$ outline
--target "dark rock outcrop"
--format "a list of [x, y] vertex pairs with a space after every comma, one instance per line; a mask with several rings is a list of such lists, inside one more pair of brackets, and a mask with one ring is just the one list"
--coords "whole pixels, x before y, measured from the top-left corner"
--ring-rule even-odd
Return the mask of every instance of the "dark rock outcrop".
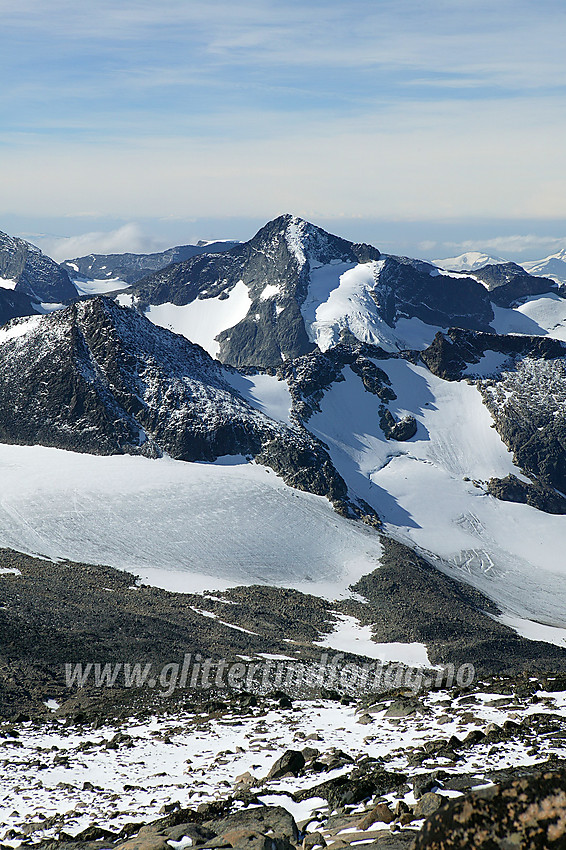
[[428, 324], [444, 327], [455, 326], [466, 328], [487, 329], [494, 316], [488, 293], [483, 285], [470, 276], [443, 275], [431, 264], [402, 257], [387, 256], [373, 294], [379, 314], [388, 324], [393, 325], [399, 316], [415, 317]]
[[556, 285], [553, 280], [528, 274], [522, 267], [512, 262], [488, 265], [480, 269], [470, 272], [471, 276], [483, 282], [488, 290], [492, 302], [501, 307], [511, 307], [525, 297], [542, 294], [552, 291], [556, 291]]
[[405, 441], [411, 439], [417, 433], [417, 423], [415, 417], [407, 415], [397, 422], [390, 411], [384, 408], [381, 414], [380, 421], [380, 426], [387, 439], [391, 439], [399, 441]]
[[487, 492], [491, 495], [501, 500], [527, 504], [545, 512], [553, 514], [566, 514], [566, 499], [552, 488], [537, 481], [525, 482], [511, 474], [502, 479], [493, 478], [488, 481]]
[[421, 832], [416, 839], [415, 850], [459, 850], [466, 847], [488, 850], [495, 848], [522, 848], [526, 850], [548, 850], [566, 846], [566, 777], [564, 772], [548, 772], [472, 792], [464, 797], [451, 801], [440, 808], [426, 820]]

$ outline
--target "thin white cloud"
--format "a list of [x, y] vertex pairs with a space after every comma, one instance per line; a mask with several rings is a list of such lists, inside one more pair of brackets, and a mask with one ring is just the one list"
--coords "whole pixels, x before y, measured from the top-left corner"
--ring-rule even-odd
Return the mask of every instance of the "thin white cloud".
[[69, 237], [63, 237], [36, 235], [27, 235], [25, 238], [37, 245], [49, 256], [58, 262], [92, 254], [106, 254], [130, 252], [135, 253], [149, 253], [161, 250], [170, 246], [142, 232], [140, 226], [135, 223], [128, 223], [111, 231], [93, 231]]

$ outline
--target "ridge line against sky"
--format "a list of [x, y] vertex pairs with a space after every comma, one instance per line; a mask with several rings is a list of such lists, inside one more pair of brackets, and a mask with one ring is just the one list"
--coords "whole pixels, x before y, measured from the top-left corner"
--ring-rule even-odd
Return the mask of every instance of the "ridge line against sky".
[[244, 0], [239, 6], [216, 0], [166, 0], [160, 5], [144, 0], [85, 0], [80, 4], [66, 0], [1, 0], [2, 26], [0, 61], [3, 72], [0, 136], [0, 228], [29, 235], [130, 234], [122, 249], [149, 250], [201, 238], [249, 238], [258, 224], [288, 210], [350, 237], [385, 243], [384, 248], [402, 250], [404, 227], [407, 245], [430, 255], [493, 245], [513, 236], [516, 257], [541, 256], [562, 246], [566, 232], [566, 188], [564, 140], [566, 136], [566, 6], [556, 0], [486, 3], [467, 0], [315, 2]]

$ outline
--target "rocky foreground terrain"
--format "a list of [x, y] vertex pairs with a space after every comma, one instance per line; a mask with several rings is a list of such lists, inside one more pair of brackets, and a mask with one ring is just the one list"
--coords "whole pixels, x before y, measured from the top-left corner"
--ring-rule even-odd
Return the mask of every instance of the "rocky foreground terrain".
[[[356, 597], [336, 603], [277, 587], [241, 587], [218, 593], [180, 594], [142, 585], [132, 575], [111, 568], [49, 561], [2, 551], [0, 773], [0, 848], [33, 847], [42, 850], [179, 850], [192, 846], [210, 850], [288, 850], [329, 846], [335, 848], [563, 847], [566, 824], [566, 681], [563, 649], [523, 639], [489, 617], [482, 608], [489, 602], [471, 588], [468, 592], [398, 544], [386, 543], [381, 568], [357, 584]], [[323, 641], [339, 619], [350, 617], [372, 625], [374, 640], [425, 640], [432, 666], [417, 668], [330, 649]]]
[[49, 701], [42, 716], [21, 715], [0, 726], [3, 783], [1, 806], [2, 847], [31, 846], [53, 850], [182, 850], [186, 847], [285, 850], [296, 847], [443, 848], [564, 847], [566, 824], [566, 678], [525, 676], [475, 681], [468, 686], [416, 691], [399, 688], [355, 699], [330, 692], [308, 700], [294, 700], [282, 692], [258, 697], [234, 690], [211, 694], [200, 691], [177, 693], [173, 702], [156, 701], [136, 710], [116, 704], [107, 712], [98, 700], [77, 690], [62, 704]]

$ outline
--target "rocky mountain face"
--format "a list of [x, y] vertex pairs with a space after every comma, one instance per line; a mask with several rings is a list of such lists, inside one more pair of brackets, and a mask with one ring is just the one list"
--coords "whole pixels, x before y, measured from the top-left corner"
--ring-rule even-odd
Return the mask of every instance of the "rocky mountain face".
[[375, 291], [375, 301], [381, 316], [388, 324], [393, 325], [399, 316], [419, 319], [427, 324], [443, 326], [451, 325], [473, 328], [487, 328], [494, 317], [489, 296], [478, 287], [474, 279], [465, 275], [458, 277], [443, 275], [434, 267], [427, 263], [399, 257], [387, 257], [379, 276]]
[[4, 279], [4, 288], [8, 284], [9, 288], [20, 294], [28, 296], [33, 302], [60, 303], [66, 302], [76, 297], [76, 291], [66, 271], [45, 255], [36, 247], [24, 240], [0, 232], [0, 278]]
[[547, 277], [535, 276], [526, 272], [522, 267], [514, 263], [500, 263], [502, 264], [487, 265], [477, 270], [471, 272], [472, 276], [484, 283], [490, 294], [490, 299], [499, 307], [511, 307], [517, 302], [526, 297], [543, 294], [551, 291], [556, 290], [556, 282]]
[[566, 513], [566, 425], [566, 343], [548, 338], [513, 335], [496, 335], [452, 329], [446, 334], [438, 333], [432, 345], [421, 354], [423, 360], [434, 373], [448, 380], [457, 380], [465, 376], [474, 379], [486, 405], [492, 414], [496, 428], [504, 441], [514, 453], [515, 462], [535, 483], [529, 484], [519, 481], [513, 476], [491, 483], [491, 493], [501, 498], [529, 503], [552, 513]]
[[203, 255], [172, 266], [142, 280], [135, 288], [135, 306], [144, 311], [148, 306], [169, 303], [179, 306], [190, 304], [196, 299], [211, 299], [211, 310], [215, 309], [214, 299], [226, 297], [241, 280], [247, 288], [251, 304], [245, 318], [218, 334], [221, 361], [239, 367], [272, 368], [314, 350], [316, 317], [309, 317], [309, 304], [324, 303], [341, 284], [341, 275], [359, 267], [371, 281], [367, 311], [393, 328], [399, 317], [416, 317], [427, 323], [445, 327], [456, 324], [466, 327], [487, 328], [493, 317], [489, 296], [484, 287], [471, 277], [455, 278], [442, 274], [431, 265], [417, 260], [383, 255], [375, 247], [346, 241], [296, 217], [284, 215], [267, 224], [249, 241], [218, 255]]
[[60, 264], [70, 277], [79, 277], [100, 280], [117, 278], [131, 284], [152, 273], [175, 263], [183, 262], [195, 256], [205, 253], [220, 253], [233, 247], [238, 243], [231, 241], [219, 241], [172, 247], [164, 251], [147, 254], [124, 253], [110, 254], [94, 254], [67, 260]]
[[213, 461], [222, 455], [247, 455], [272, 468], [293, 486], [323, 495], [346, 509], [347, 489], [320, 443], [299, 426], [293, 429], [273, 420], [251, 406], [229, 383], [230, 373], [199, 347], [166, 330], [153, 326], [147, 319], [105, 297], [75, 303], [64, 310], [41, 318], [13, 320], [0, 333], [0, 441], [9, 444], [38, 444], [96, 454], [130, 453], [154, 457], [165, 453], [184, 461]]

